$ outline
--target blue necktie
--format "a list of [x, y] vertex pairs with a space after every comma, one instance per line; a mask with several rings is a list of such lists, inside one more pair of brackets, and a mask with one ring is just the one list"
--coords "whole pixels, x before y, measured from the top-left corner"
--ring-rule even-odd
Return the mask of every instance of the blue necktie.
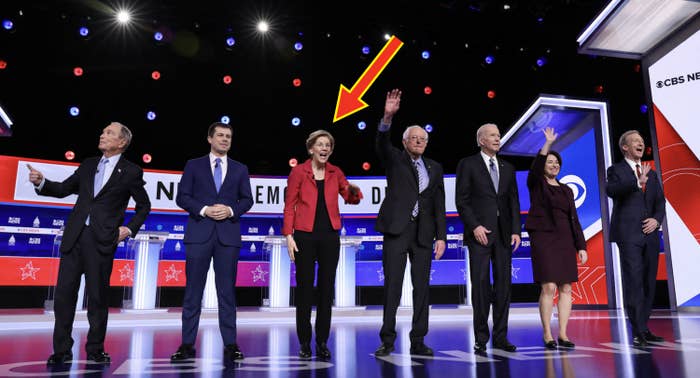
[[498, 192], [499, 178], [498, 172], [496, 168], [494, 159], [492, 156], [490, 159], [490, 164], [489, 162], [491, 180], [492, 180], [496, 192]]
[[218, 193], [221, 187], [222, 183], [222, 176], [221, 159], [216, 157], [215, 161], [214, 174], [214, 181], [217, 193]]
[[109, 159], [102, 158], [99, 163], [97, 169], [94, 180], [94, 196], [96, 196], [102, 188], [103, 184], [104, 175]]

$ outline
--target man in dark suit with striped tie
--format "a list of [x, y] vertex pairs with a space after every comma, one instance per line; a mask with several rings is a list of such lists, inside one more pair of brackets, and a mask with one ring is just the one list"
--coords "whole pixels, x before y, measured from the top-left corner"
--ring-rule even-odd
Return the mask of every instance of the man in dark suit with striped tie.
[[[488, 318], [492, 301], [493, 305], [493, 347], [513, 353], [517, 348], [507, 338], [508, 319], [511, 293], [511, 272], [512, 254], [520, 245], [521, 225], [519, 199], [514, 167], [497, 156], [500, 146], [500, 132], [495, 124], [484, 124], [477, 131], [476, 138], [481, 152], [464, 158], [458, 163], [456, 175], [455, 200], [457, 209], [464, 226], [464, 242], [468, 248], [468, 253], [472, 291], [473, 324], [475, 337], [474, 349], [482, 354], [486, 349], [486, 343], [489, 339]], [[493, 288], [490, 279], [490, 266], [493, 272]]]
[[394, 350], [396, 314], [402, 293], [402, 286], [407, 257], [411, 263], [411, 276], [413, 287], [413, 313], [412, 328], [410, 332], [410, 354], [429, 356], [433, 355], [433, 350], [424, 344], [424, 338], [428, 331], [429, 292], [432, 251], [439, 260], [445, 251], [446, 231], [445, 196], [442, 165], [423, 156], [428, 140], [428, 133], [420, 126], [409, 126], [403, 134], [402, 142], [404, 147], [403, 152], [392, 145], [390, 139], [390, 130], [393, 116], [400, 108], [401, 90], [395, 89], [387, 93], [384, 114], [380, 123], [376, 139], [376, 151], [387, 173], [387, 194], [381, 205], [375, 227], [383, 236], [384, 303], [383, 320], [380, 336], [382, 344], [375, 352], [376, 356], [387, 356]]
[[195, 357], [195, 345], [201, 311], [201, 306], [207, 275], [212, 259], [214, 268], [218, 303], [219, 326], [224, 345], [224, 357], [226, 362], [243, 359], [243, 355], [236, 342], [236, 308], [235, 287], [238, 259], [241, 246], [240, 218], [251, 208], [253, 204], [248, 168], [243, 164], [227, 157], [232, 138], [232, 126], [217, 122], [208, 127], [208, 141], [211, 147], [208, 155], [187, 161], [180, 181], [175, 203], [189, 213], [184, 239], [186, 258], [186, 285], [182, 311], [182, 343], [176, 352], [171, 355], [171, 361], [175, 362], [188, 360]]
[[641, 162], [645, 147], [644, 140], [638, 131], [632, 129], [622, 134], [619, 140], [619, 147], [625, 159], [607, 168], [606, 192], [613, 200], [613, 208], [610, 226], [610, 242], [616, 242], [619, 248], [622, 271], [623, 294], [625, 309], [631, 324], [634, 346], [645, 347], [649, 341], [658, 342], [664, 341], [663, 337], [654, 334], [649, 330], [647, 323], [651, 314], [655, 290], [660, 248], [660, 239], [659, 228], [665, 216], [665, 201], [661, 183], [650, 164]]
[[[88, 301], [88, 312], [89, 329], [85, 347], [88, 361], [106, 364], [111, 362], [111, 356], [103, 349], [108, 319], [109, 281], [113, 266], [114, 254], [119, 243], [129, 236], [135, 236], [150, 211], [150, 201], [144, 188], [143, 169], [127, 160], [122, 155], [131, 142], [132, 132], [119, 122], [112, 122], [102, 131], [98, 146], [103, 156], [86, 159], [73, 174], [61, 182], [55, 182], [44, 178], [43, 174], [30, 166], [29, 180], [35, 185], [37, 194], [62, 198], [72, 194], [79, 195], [67, 221], [60, 247], [61, 256], [54, 298], [54, 309], [55, 323], [53, 337], [53, 353], [47, 361], [47, 365], [60, 365], [73, 359], [72, 348], [74, 341], [71, 336], [81, 275], [85, 274], [85, 285]], [[124, 216], [130, 197], [135, 200], [135, 213], [124, 226]]]

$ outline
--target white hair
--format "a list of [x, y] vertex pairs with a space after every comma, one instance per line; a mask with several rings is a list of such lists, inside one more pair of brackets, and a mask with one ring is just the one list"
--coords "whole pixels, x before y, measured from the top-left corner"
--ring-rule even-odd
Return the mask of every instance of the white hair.
[[498, 126], [496, 124], [490, 123], [486, 123], [479, 127], [476, 133], [476, 136], [477, 146], [481, 147], [480, 143], [480, 139], [485, 129], [490, 126], [496, 127], [498, 130]]
[[425, 134], [426, 139], [424, 140], [427, 142], [429, 136], [427, 132], [422, 126], [418, 125], [411, 125], [406, 128], [402, 136], [403, 140], [408, 140], [408, 136], [410, 132], [411, 129], [415, 129], [416, 128], [422, 130]]

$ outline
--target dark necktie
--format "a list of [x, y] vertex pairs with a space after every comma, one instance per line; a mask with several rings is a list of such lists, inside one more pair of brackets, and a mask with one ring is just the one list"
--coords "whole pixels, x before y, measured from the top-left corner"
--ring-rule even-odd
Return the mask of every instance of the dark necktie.
[[495, 161], [493, 157], [492, 156], [489, 160], [489, 169], [492, 182], [496, 191], [497, 193], [498, 191], [499, 179], [499, 175], [495, 165]]
[[[636, 164], [636, 172], [638, 180], [641, 178], [642, 172], [641, 174], [640, 164]], [[643, 193], [646, 189], [646, 183], [644, 183], [641, 188]]]
[[220, 158], [216, 158], [215, 160], [214, 175], [214, 180], [217, 193], [218, 193], [221, 187], [222, 183], [222, 173], [221, 162], [222, 162]]
[[[421, 164], [421, 160], [414, 161], [414, 169], [416, 170], [416, 174], [418, 178], [418, 185], [419, 193], [423, 191], [427, 186], [427, 179], [424, 175], [422, 169], [420, 168]], [[417, 217], [419, 212], [419, 201], [416, 201], [412, 213], [412, 217]]]

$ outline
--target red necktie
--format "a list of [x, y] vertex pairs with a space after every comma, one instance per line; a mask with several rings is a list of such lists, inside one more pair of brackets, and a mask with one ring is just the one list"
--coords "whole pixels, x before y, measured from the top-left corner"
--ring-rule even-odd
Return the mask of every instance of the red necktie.
[[[640, 164], [636, 164], [636, 170], [638, 180], [641, 176]], [[642, 192], [645, 192], [646, 187], [646, 183], [642, 184]]]

